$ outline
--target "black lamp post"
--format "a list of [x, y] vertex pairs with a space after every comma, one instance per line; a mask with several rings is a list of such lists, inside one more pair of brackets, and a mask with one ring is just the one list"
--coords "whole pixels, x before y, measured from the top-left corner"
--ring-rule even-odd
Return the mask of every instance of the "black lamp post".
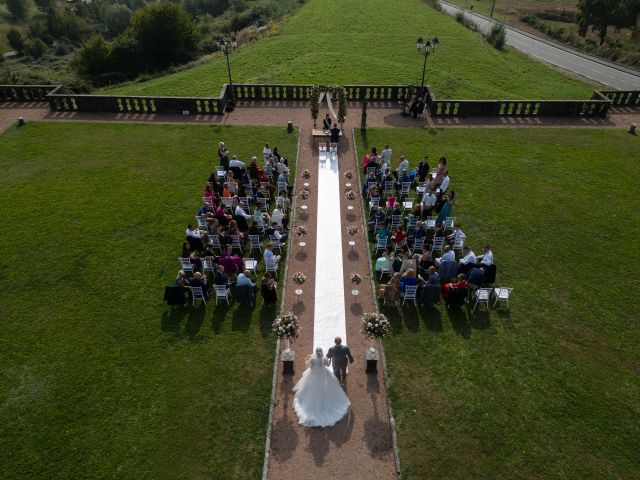
[[437, 37], [435, 37], [431, 40], [424, 41], [421, 35], [416, 42], [416, 46], [419, 53], [421, 53], [423, 46], [424, 48], [424, 58], [422, 78], [421, 84], [420, 97], [424, 97], [424, 92], [426, 69], [426, 63], [429, 53], [433, 50], [437, 49], [439, 45], [439, 41]]
[[[219, 39], [218, 44], [219, 49], [224, 52], [226, 58], [228, 70], [230, 91], [230, 97], [227, 102], [225, 109], [225, 111], [230, 112], [234, 111], [235, 105], [235, 97], [231, 73], [229, 57], [229, 47], [222, 35]], [[237, 46], [237, 40], [235, 36], [233, 36], [230, 42], [230, 46], [235, 49]]]

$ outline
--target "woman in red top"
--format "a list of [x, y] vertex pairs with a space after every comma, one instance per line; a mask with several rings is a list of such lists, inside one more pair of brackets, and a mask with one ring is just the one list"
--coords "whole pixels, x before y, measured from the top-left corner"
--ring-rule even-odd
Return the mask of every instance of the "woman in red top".
[[396, 245], [400, 245], [404, 243], [407, 237], [407, 235], [404, 231], [402, 227], [398, 227], [395, 232], [396, 233], [392, 233], [391, 239], [395, 246]]
[[464, 274], [459, 274], [455, 283], [451, 282], [444, 285], [443, 288], [443, 296], [446, 301], [450, 292], [454, 288], [460, 289], [469, 287]]

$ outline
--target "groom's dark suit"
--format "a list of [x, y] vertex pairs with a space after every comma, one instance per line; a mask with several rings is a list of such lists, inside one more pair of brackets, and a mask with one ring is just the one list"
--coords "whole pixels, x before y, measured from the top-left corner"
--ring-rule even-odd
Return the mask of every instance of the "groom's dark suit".
[[343, 345], [335, 345], [328, 350], [326, 357], [330, 359], [334, 373], [339, 379], [346, 376], [346, 371], [348, 363], [353, 363], [354, 360], [352, 356], [348, 347]]

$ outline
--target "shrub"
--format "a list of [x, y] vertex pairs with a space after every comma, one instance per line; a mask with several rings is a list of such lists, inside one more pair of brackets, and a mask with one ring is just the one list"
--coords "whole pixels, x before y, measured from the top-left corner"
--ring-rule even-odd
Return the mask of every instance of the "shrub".
[[12, 16], [18, 19], [25, 20], [28, 15], [28, 5], [27, 0], [5, 0], [5, 4]]
[[497, 49], [502, 49], [506, 42], [506, 30], [503, 24], [495, 24], [492, 28], [487, 38], [488, 42], [492, 45]]
[[85, 44], [78, 52], [76, 59], [77, 70], [82, 74], [90, 76], [96, 76], [104, 73], [108, 71], [109, 53], [109, 47], [102, 36], [96, 36]]
[[47, 45], [39, 38], [29, 39], [25, 44], [25, 52], [32, 57], [37, 59], [42, 57], [47, 49]]
[[125, 31], [131, 22], [132, 12], [127, 6], [118, 3], [111, 5], [105, 10], [104, 23], [108, 36], [112, 38]]
[[6, 36], [11, 48], [20, 53], [24, 51], [24, 39], [20, 31], [14, 28], [11, 28]]

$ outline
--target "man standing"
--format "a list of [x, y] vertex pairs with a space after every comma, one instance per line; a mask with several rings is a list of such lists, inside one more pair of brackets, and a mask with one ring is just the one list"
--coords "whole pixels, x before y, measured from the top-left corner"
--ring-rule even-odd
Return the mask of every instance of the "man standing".
[[398, 179], [399, 179], [399, 175], [404, 171], [406, 172], [408, 170], [409, 166], [409, 162], [404, 156], [400, 156], [400, 162], [398, 167], [394, 173], [394, 176]]
[[382, 162], [388, 164], [386, 165], [390, 165], [391, 161], [392, 154], [392, 150], [388, 144], [386, 144], [382, 152], [381, 151], [381, 156]]
[[334, 340], [335, 345], [328, 350], [326, 357], [331, 360], [331, 364], [335, 375], [341, 381], [346, 380], [347, 368], [348, 363], [353, 363], [354, 360], [350, 352], [350, 350], [347, 346], [343, 346], [341, 337], [336, 336]]
[[330, 138], [330, 142], [333, 143], [337, 144], [339, 143], [340, 135], [340, 130], [336, 122], [333, 127], [330, 131], [331, 135]]

